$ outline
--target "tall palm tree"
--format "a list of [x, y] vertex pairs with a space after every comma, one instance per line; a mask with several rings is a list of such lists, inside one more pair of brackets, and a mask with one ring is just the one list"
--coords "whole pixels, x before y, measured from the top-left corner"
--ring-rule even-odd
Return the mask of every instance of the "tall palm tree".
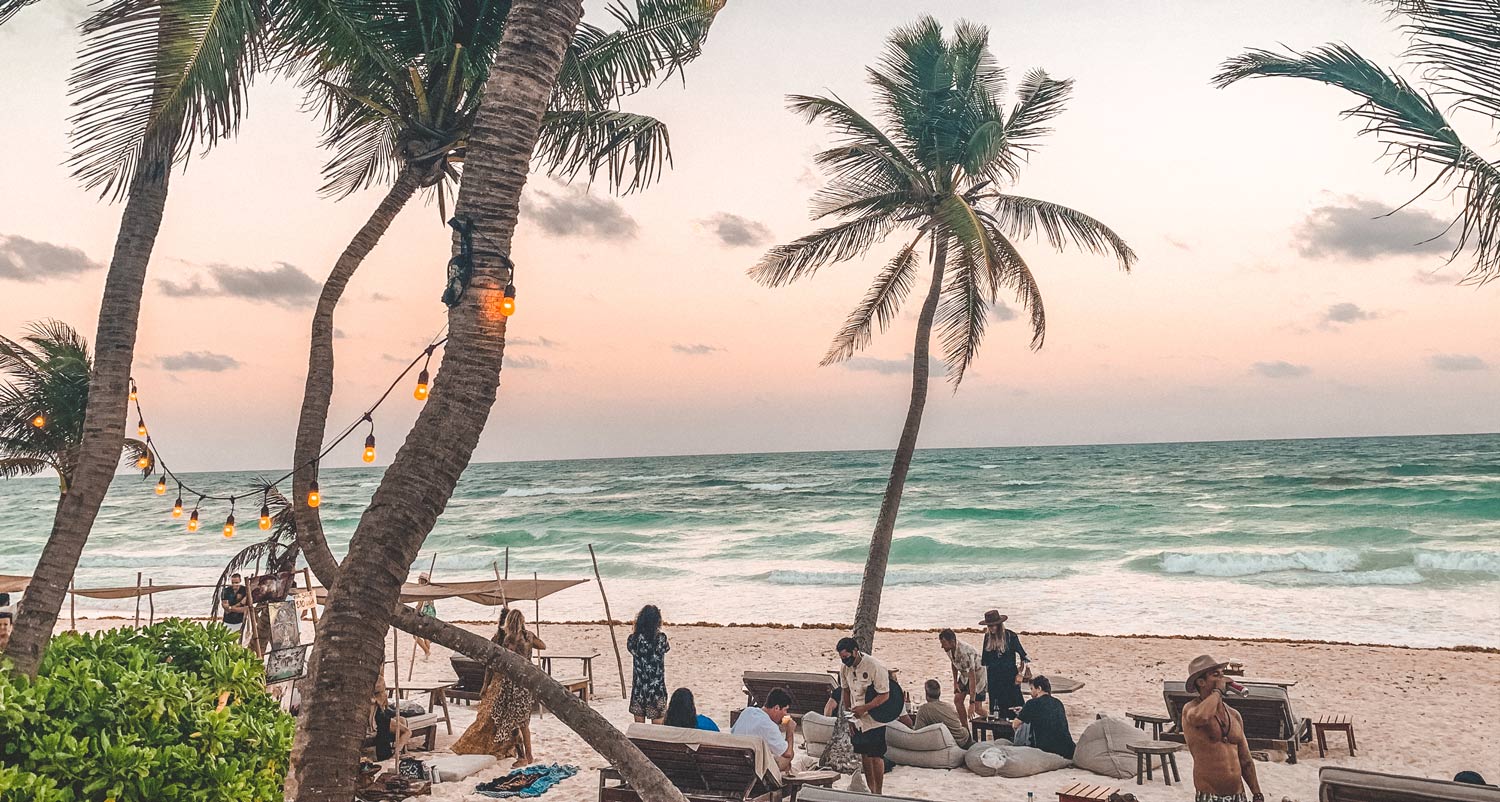
[[[456, 184], [467, 141], [505, 25], [510, 3], [470, 0], [438, 5], [420, 0], [347, 0], [321, 5], [311, 0], [291, 0], [294, 12], [278, 37], [277, 47], [312, 88], [328, 120], [324, 144], [335, 152], [325, 167], [325, 191], [338, 197], [391, 179], [389, 191], [340, 256], [324, 284], [313, 315], [308, 371], [294, 448], [293, 498], [300, 531], [321, 541], [321, 520], [303, 501], [317, 476], [315, 459], [321, 447], [333, 390], [335, 308], [357, 269], [419, 187], [433, 188], [441, 211], [451, 184]], [[567, 53], [559, 82], [551, 94], [538, 145], [538, 166], [567, 179], [585, 171], [591, 180], [602, 173], [613, 189], [626, 192], [650, 185], [670, 158], [668, 128], [657, 119], [614, 109], [619, 99], [682, 71], [698, 54], [723, 0], [634, 0], [632, 4], [613, 3], [606, 9], [619, 28], [611, 31], [583, 21]], [[314, 560], [322, 550], [308, 549]]]
[[1015, 179], [1071, 93], [1071, 81], [1055, 80], [1040, 70], [1027, 74], [1010, 109], [1004, 107], [1005, 76], [987, 48], [987, 28], [960, 21], [948, 40], [936, 19], [927, 17], [891, 33], [882, 63], [868, 72], [880, 112], [873, 122], [835, 96], [792, 95], [789, 106], [809, 121], [827, 121], [841, 140], [815, 158], [831, 178], [813, 200], [813, 219], [835, 218], [840, 221], [788, 244], [773, 247], [749, 273], [763, 284], [777, 287], [811, 275], [821, 266], [857, 257], [898, 230], [905, 230], [902, 244], [835, 337], [823, 365], [844, 361], [871, 342], [875, 325], [885, 331], [915, 283], [924, 249], [933, 270], [916, 324], [910, 402], [871, 541], [856, 612], [854, 635], [867, 650], [872, 645], [894, 527], [928, 395], [930, 338], [936, 324], [950, 378], [956, 390], [980, 347], [989, 307], [1003, 290], [1013, 292], [1030, 315], [1033, 348], [1042, 346], [1046, 323], [1039, 285], [1014, 242], [1042, 235], [1054, 249], [1075, 246], [1096, 254], [1112, 254], [1126, 271], [1137, 257], [1121, 237], [1096, 219], [1056, 203], [1005, 193], [1000, 187]]
[[1418, 88], [1395, 71], [1375, 64], [1345, 44], [1330, 44], [1304, 52], [1251, 50], [1225, 61], [1212, 83], [1222, 88], [1249, 77], [1287, 77], [1307, 79], [1343, 89], [1359, 98], [1360, 104], [1342, 113], [1365, 122], [1360, 134], [1372, 134], [1384, 144], [1394, 169], [1418, 174], [1423, 166], [1435, 168], [1435, 173], [1418, 196], [1442, 187], [1453, 188], [1463, 203], [1454, 223], [1459, 235], [1450, 262], [1472, 245], [1474, 261], [1465, 281], [1483, 284], [1500, 276], [1500, 161], [1487, 159], [1464, 142], [1437, 103], [1444, 100], [1451, 115], [1465, 115], [1491, 127], [1500, 119], [1500, 5], [1492, 0], [1386, 0], [1407, 21], [1403, 30], [1412, 40], [1406, 55], [1423, 77], [1427, 88]]
[[[89, 392], [89, 377], [92, 361], [86, 340], [72, 327], [60, 321], [48, 320], [29, 324], [28, 333], [18, 341], [0, 336], [0, 373], [6, 377], [0, 384], [0, 477], [33, 476], [50, 469], [58, 476], [60, 495], [67, 495], [77, 467]], [[142, 469], [145, 476], [154, 470], [153, 459], [144, 441], [125, 437], [121, 460]]]
[[[82, 551], [113, 476], [124, 442], [124, 425], [138, 321], [147, 266], [163, 216], [171, 171], [196, 147], [206, 147], [236, 130], [250, 79], [261, 63], [261, 37], [269, 11], [264, 0], [221, 0], [212, 4], [191, 0], [113, 0], [99, 7], [82, 25], [84, 44], [69, 84], [78, 109], [72, 126], [74, 174], [88, 187], [125, 204], [105, 284], [94, 343], [97, 350], [71, 484], [58, 505], [53, 526], [19, 610], [7, 653], [18, 673], [35, 674]], [[0, 23], [8, 19], [32, 0], [0, 0]]]
[[468, 142], [465, 173], [454, 214], [474, 224], [473, 273], [458, 303], [449, 309], [450, 338], [429, 399], [359, 522], [331, 589], [312, 660], [308, 699], [294, 745], [288, 798], [300, 801], [349, 799], [351, 795], [363, 717], [359, 700], [366, 697], [380, 667], [386, 629], [394, 619], [432, 639], [486, 656], [491, 664], [539, 693], [539, 698], [627, 774], [638, 778], [643, 799], [680, 802], [681, 796], [604, 719], [537, 673], [522, 657], [484, 646], [483, 639], [471, 634], [455, 637], [452, 627], [422, 629], [395, 603], [403, 576], [447, 502], [480, 437], [497, 396], [507, 318], [498, 313], [498, 303], [513, 275], [509, 254], [521, 196], [547, 108], [582, 13], [582, 0], [514, 0]]

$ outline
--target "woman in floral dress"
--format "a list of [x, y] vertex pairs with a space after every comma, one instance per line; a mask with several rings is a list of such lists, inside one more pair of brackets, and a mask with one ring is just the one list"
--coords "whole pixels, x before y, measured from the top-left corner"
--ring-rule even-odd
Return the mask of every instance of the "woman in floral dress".
[[633, 633], [627, 638], [627, 648], [632, 655], [633, 677], [629, 710], [637, 723], [651, 720], [654, 724], [661, 724], [664, 718], [668, 699], [665, 680], [664, 657], [670, 646], [666, 636], [661, 630], [661, 612], [655, 605], [645, 605], [637, 615]]
[[[490, 712], [495, 727], [494, 735], [497, 746], [519, 733], [518, 755], [512, 766], [521, 767], [534, 761], [529, 724], [535, 701], [533, 693], [502, 675], [494, 677], [500, 685]], [[545, 649], [544, 642], [526, 629], [524, 615], [519, 609], [511, 608], [505, 620], [502, 646], [529, 660], [534, 649]]]

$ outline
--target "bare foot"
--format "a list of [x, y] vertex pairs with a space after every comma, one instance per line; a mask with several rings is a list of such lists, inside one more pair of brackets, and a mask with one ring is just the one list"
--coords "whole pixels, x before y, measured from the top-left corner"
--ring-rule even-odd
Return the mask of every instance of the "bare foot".
[[528, 758], [522, 757], [517, 759], [512, 763], [513, 768], [520, 768], [530, 764], [533, 761]]

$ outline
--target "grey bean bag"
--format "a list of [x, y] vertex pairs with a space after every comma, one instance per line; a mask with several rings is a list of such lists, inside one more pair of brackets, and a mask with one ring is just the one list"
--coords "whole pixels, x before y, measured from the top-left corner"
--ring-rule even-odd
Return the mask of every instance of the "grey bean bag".
[[965, 765], [972, 771], [981, 776], [999, 776], [1009, 778], [1027, 777], [1068, 767], [1071, 763], [1065, 758], [1036, 748], [1015, 746], [1005, 740], [979, 742], [971, 747], [965, 755]]
[[1078, 739], [1073, 763], [1078, 767], [1097, 774], [1118, 779], [1129, 778], [1135, 775], [1136, 756], [1126, 748], [1132, 744], [1146, 743], [1151, 740], [1150, 735], [1123, 719], [1107, 717], [1096, 721], [1089, 725]]

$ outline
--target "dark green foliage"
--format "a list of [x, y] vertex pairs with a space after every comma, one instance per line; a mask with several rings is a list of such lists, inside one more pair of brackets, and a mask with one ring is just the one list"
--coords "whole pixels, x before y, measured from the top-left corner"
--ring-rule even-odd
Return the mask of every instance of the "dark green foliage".
[[[35, 681], [0, 669], [0, 802], [246, 802], [280, 799], [292, 741], [293, 721], [264, 690], [262, 663], [224, 628], [171, 619], [140, 631], [122, 629], [89, 635], [67, 633], [52, 640]], [[229, 693], [227, 706], [217, 709], [223, 692]]]

